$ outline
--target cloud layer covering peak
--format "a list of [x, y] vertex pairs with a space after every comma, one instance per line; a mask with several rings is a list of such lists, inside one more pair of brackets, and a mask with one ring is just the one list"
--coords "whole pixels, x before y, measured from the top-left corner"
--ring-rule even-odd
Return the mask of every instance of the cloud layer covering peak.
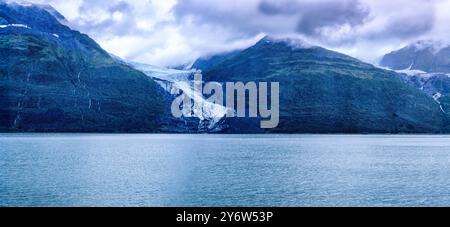
[[369, 62], [375, 63], [379, 57], [385, 53], [420, 39], [435, 39], [450, 43], [450, 28], [447, 24], [450, 19], [450, 0], [277, 0], [163, 0], [31, 0], [31, 2], [50, 4], [66, 17], [72, 27], [91, 36], [104, 48], [114, 54], [128, 60], [143, 62], [161, 66], [176, 65], [191, 61], [200, 56], [247, 47], [266, 35], [293, 37], [301, 37], [309, 42], [342, 52]]

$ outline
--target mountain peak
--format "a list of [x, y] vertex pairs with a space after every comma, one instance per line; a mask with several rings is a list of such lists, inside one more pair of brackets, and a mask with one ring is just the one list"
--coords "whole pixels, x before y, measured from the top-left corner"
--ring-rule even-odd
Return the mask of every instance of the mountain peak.
[[[7, 8], [12, 9], [17, 12], [20, 12], [24, 14], [28, 14], [32, 13], [30, 11], [34, 12], [39, 11], [44, 11], [48, 13], [49, 14], [60, 23], [64, 25], [68, 24], [68, 22], [65, 17], [49, 4], [43, 4], [31, 3], [26, 1], [22, 1], [0, 0], [0, 6], [6, 7]], [[32, 15], [27, 15], [30, 16], [34, 16]]]
[[434, 73], [450, 73], [450, 46], [446, 42], [434, 40], [420, 40], [409, 45], [405, 47], [385, 55], [379, 64], [382, 66], [388, 67], [395, 70], [420, 70], [425, 72]]
[[420, 40], [416, 42], [408, 46], [408, 47], [413, 48], [417, 51], [420, 51], [427, 50], [434, 54], [436, 54], [443, 49], [449, 46], [449, 45], [444, 43], [443, 41], [437, 40]]
[[264, 43], [268, 44], [272, 43], [279, 44], [285, 44], [293, 48], [294, 49], [305, 49], [315, 47], [302, 39], [298, 38], [284, 37], [277, 37], [266, 35], [265, 37], [261, 39], [258, 43]]
[[113, 131], [136, 132], [143, 131], [150, 132], [160, 130], [159, 120], [162, 115], [164, 101], [161, 88], [153, 81], [140, 72], [111, 58], [97, 43], [86, 35], [61, 24], [58, 19], [63, 18], [50, 6], [0, 0], [0, 72], [0, 98], [8, 101], [0, 103], [0, 131], [7, 132], [31, 132], [40, 131], [44, 132], [79, 131]]

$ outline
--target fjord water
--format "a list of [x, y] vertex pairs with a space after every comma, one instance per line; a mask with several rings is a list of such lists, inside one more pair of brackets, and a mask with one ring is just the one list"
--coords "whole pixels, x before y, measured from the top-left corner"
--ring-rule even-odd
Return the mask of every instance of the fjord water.
[[450, 206], [450, 136], [395, 135], [119, 135], [91, 134], [0, 134], [0, 206]]

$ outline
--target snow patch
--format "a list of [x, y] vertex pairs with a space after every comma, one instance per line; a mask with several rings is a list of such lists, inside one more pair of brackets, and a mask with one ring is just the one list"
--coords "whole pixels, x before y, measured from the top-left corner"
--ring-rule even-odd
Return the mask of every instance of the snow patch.
[[33, 6], [33, 4], [29, 2], [25, 1], [10, 0], [6, 0], [6, 3], [11, 4], [13, 4], [25, 7], [29, 7]]
[[438, 103], [442, 112], [445, 113], [445, 112], [442, 106], [440, 101], [439, 100], [442, 96], [442, 94], [438, 92], [436, 93], [432, 96], [433, 98], [436, 102], [437, 103]]
[[437, 93], [433, 95], [433, 99], [436, 101], [438, 101], [438, 99], [442, 97], [442, 94], [438, 92], [439, 93]]
[[412, 69], [413, 64], [410, 64], [412, 65], [408, 68], [401, 70], [396, 70], [396, 72], [405, 74], [409, 76], [415, 76], [423, 74], [426, 74], [427, 72], [420, 70], [418, 70]]
[[23, 24], [9, 24], [5, 25], [0, 25], [0, 28], [15, 27], [30, 29], [32, 29], [28, 26]]
[[414, 63], [412, 63], [408, 68], [401, 70], [394, 70], [388, 67], [381, 66], [379, 65], [374, 65], [378, 68], [382, 69], [396, 72], [402, 74], [406, 74], [408, 76], [421, 76], [429, 74], [426, 72], [425, 71], [412, 69], [412, 67]]

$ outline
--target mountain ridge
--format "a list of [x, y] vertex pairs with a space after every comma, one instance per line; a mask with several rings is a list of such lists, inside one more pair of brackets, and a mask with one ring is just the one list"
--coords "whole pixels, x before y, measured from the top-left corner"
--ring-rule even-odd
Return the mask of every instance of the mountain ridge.
[[4, 26], [0, 29], [0, 97], [3, 101], [0, 105], [0, 131], [7, 132], [158, 132], [162, 111], [162, 92], [154, 81], [150, 79], [142, 73], [126, 65], [118, 63], [93, 40], [86, 35], [74, 30], [63, 24], [46, 9], [32, 4], [10, 4], [0, 1], [0, 17]]
[[441, 133], [447, 126], [447, 115], [440, 110], [447, 108], [445, 102], [416, 88], [410, 83], [404, 83], [402, 75], [391, 71], [380, 69], [349, 56], [317, 46], [312, 46], [301, 40], [265, 37], [251, 47], [195, 61], [193, 68], [203, 69], [205, 82], [212, 81], [224, 82], [229, 81], [279, 82], [281, 87], [280, 127], [268, 130], [259, 128], [260, 118], [253, 119], [225, 118], [218, 119], [207, 111], [191, 119], [176, 119], [170, 115], [170, 105], [174, 98], [166, 89], [182, 80], [192, 80], [191, 75], [186, 75], [178, 71], [128, 63], [106, 52], [90, 37], [72, 29], [64, 24], [64, 17], [51, 7], [17, 4], [12, 6], [0, 1], [0, 97], [3, 101], [0, 105], [0, 131], [5, 132], [164, 132], [187, 133], [213, 132], [222, 133]]
[[232, 58], [211, 67], [203, 71], [205, 81], [217, 81], [221, 82], [230, 81], [269, 81], [280, 82], [281, 94], [280, 101], [281, 115], [279, 128], [271, 130], [261, 130], [256, 128], [256, 124], [249, 119], [227, 119], [232, 133], [247, 132], [238, 129], [243, 128], [261, 132], [334, 133], [396, 133], [439, 132], [443, 126], [445, 117], [435, 101], [412, 86], [404, 83], [400, 75], [394, 72], [380, 69], [349, 56], [320, 47], [313, 46], [306, 48], [294, 48], [288, 43], [263, 39], [255, 45], [242, 51]]
[[427, 40], [421, 40], [406, 46], [400, 49], [384, 55], [380, 63], [381, 66], [388, 67], [394, 70], [403, 70], [407, 69], [412, 70], [419, 70], [430, 73], [450, 73], [450, 46], [441, 41]]

